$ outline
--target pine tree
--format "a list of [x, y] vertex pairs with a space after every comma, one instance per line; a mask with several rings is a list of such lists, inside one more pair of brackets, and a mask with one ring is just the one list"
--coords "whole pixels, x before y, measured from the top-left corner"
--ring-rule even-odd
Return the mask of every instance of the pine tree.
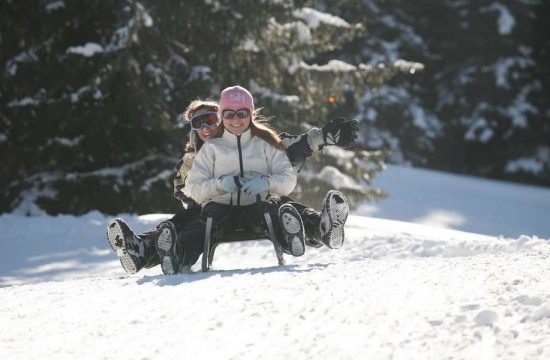
[[165, 130], [172, 127], [170, 92], [172, 84], [163, 72], [190, 72], [185, 63], [176, 57], [169, 57], [152, 28], [151, 18], [142, 5], [134, 1], [117, 2], [91, 1], [61, 1], [42, 4], [25, 0], [4, 4], [1, 12], [3, 59], [4, 68], [1, 84], [2, 101], [1, 109], [5, 140], [1, 145], [8, 166], [3, 168], [0, 182], [7, 192], [3, 194], [0, 209], [4, 211], [16, 208], [34, 214], [42, 209], [50, 213], [81, 213], [95, 209], [111, 212], [135, 211], [146, 206], [154, 210], [161, 210], [167, 201], [155, 201], [158, 195], [148, 186], [158, 174], [169, 180], [171, 175], [162, 172], [174, 166], [174, 132]]
[[[431, 83], [436, 93], [434, 107], [442, 119], [444, 136], [435, 140], [434, 147], [439, 150], [430, 158], [436, 167], [494, 178], [519, 180], [549, 184], [550, 157], [538, 155], [550, 134], [546, 122], [548, 105], [542, 105], [541, 98], [547, 98], [547, 92], [536, 74], [543, 63], [537, 63], [533, 55], [536, 50], [534, 21], [538, 7], [519, 2], [496, 3], [489, 1], [456, 3], [449, 1], [445, 3], [447, 22], [433, 25], [447, 27], [447, 31], [437, 34], [432, 34], [431, 49], [440, 55], [441, 61], [432, 61], [437, 78], [433, 78]], [[540, 171], [529, 174], [530, 168], [522, 168], [525, 164], [530, 165], [538, 164]], [[447, 38], [446, 48], [443, 36]]]
[[[363, 27], [306, 7], [305, 1], [191, 1], [167, 2], [126, 0], [118, 2], [64, 0], [37, 4], [29, 1], [9, 1], [2, 4], [0, 19], [3, 71], [0, 79], [1, 115], [0, 152], [6, 154], [0, 176], [0, 185], [7, 191], [0, 195], [0, 211], [18, 210], [28, 213], [83, 213], [94, 209], [107, 213], [175, 211], [179, 206], [170, 193], [173, 169], [188, 135], [176, 118], [194, 98], [216, 98], [223, 87], [237, 83], [249, 88], [274, 119], [273, 126], [294, 132], [307, 130], [312, 125], [320, 126], [336, 115], [349, 115], [356, 99], [369, 82], [384, 80], [419, 65], [404, 63], [400, 66], [377, 67], [341, 62], [332, 55], [349, 41], [363, 32]], [[357, 194], [368, 195], [366, 184], [381, 165], [381, 154], [355, 149], [346, 164], [337, 164], [328, 150], [323, 161], [349, 173]], [[312, 167], [321, 170], [323, 163], [310, 162]], [[330, 95], [338, 100], [332, 105], [326, 102]], [[360, 170], [353, 164], [365, 164], [365, 170]]]
[[345, 57], [368, 63], [391, 62], [403, 57], [424, 63], [426, 70], [413, 78], [396, 77], [375, 89], [369, 88], [362, 100], [359, 117], [371, 126], [365, 137], [371, 146], [387, 146], [393, 151], [393, 161], [475, 175], [549, 185], [550, 151], [547, 140], [550, 136], [547, 67], [550, 29], [545, 21], [549, 6], [547, 2], [535, 1], [505, 2], [481, 1], [410, 1], [390, 0], [382, 2], [365, 0], [342, 2], [333, 6], [326, 1], [327, 10], [351, 20], [361, 21], [368, 31], [341, 54]]
[[[264, 106], [267, 114], [274, 117], [272, 124], [277, 128], [296, 133], [306, 131], [313, 126], [320, 126], [338, 116], [351, 117], [356, 113], [355, 102], [363, 94], [365, 86], [380, 84], [398, 74], [421, 69], [421, 64], [402, 61], [385, 65], [371, 66], [360, 63], [348, 63], [334, 57], [337, 51], [364, 32], [362, 24], [351, 24], [341, 18], [305, 6], [300, 8], [290, 7], [281, 12], [269, 12], [263, 27], [240, 38], [239, 43], [228, 52], [227, 61], [214, 72], [220, 73], [222, 86], [239, 83], [249, 88], [256, 97], [260, 106]], [[370, 189], [369, 184], [375, 173], [383, 169], [383, 161], [387, 154], [382, 151], [369, 152], [362, 148], [358, 148], [353, 151], [344, 152], [326, 151], [323, 157], [316, 156], [314, 161], [308, 161], [302, 170], [298, 190], [293, 196], [313, 206], [318, 205], [319, 197], [330, 188], [341, 188], [352, 194], [351, 201], [382, 195], [380, 189]], [[238, 6], [231, 5], [233, 11], [226, 14], [226, 25], [242, 21]], [[225, 42], [230, 42], [234, 34], [226, 32]], [[346, 157], [346, 163], [341, 161], [342, 156]], [[331, 173], [330, 177], [325, 176], [327, 171]]]

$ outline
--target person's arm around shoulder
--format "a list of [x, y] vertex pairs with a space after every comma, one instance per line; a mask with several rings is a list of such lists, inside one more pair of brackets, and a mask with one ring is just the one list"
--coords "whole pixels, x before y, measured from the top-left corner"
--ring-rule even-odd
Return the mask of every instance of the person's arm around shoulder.
[[313, 151], [321, 150], [325, 146], [331, 146], [348, 147], [355, 144], [358, 136], [359, 127], [357, 120], [346, 120], [343, 116], [330, 121], [320, 129], [314, 128], [308, 132], [308, 143]]
[[269, 145], [266, 148], [266, 157], [271, 169], [271, 174], [269, 177], [269, 192], [280, 195], [289, 195], [294, 189], [297, 182], [297, 176], [287, 155], [284, 151], [278, 149], [273, 146]]
[[208, 143], [203, 145], [201, 149], [197, 154], [189, 171], [185, 182], [185, 186], [183, 189], [184, 195], [189, 196], [198, 203], [202, 204], [214, 197], [226, 193], [221, 189], [219, 179], [214, 178], [215, 151], [212, 145]]
[[287, 133], [280, 134], [284, 146], [288, 156], [293, 166], [301, 165], [307, 158], [311, 156], [313, 151], [321, 150], [325, 146], [329, 146], [334, 145], [342, 147], [348, 147], [354, 145], [358, 136], [359, 127], [357, 120], [347, 120], [340, 117], [327, 123], [321, 128], [313, 128], [306, 133], [298, 135], [291, 135]]
[[176, 166], [176, 172], [175, 176], [173, 180], [174, 188], [174, 197], [179, 200], [182, 204], [184, 208], [188, 208], [196, 205], [195, 201], [190, 198], [184, 194], [183, 190], [188, 173], [192, 165], [194, 160], [195, 154], [194, 152], [186, 152]]

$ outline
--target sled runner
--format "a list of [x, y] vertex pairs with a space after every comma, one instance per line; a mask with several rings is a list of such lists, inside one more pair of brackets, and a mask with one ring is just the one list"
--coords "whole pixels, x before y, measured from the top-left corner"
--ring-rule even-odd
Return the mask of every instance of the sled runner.
[[212, 217], [208, 217], [206, 223], [206, 229], [202, 260], [202, 271], [205, 272], [209, 271], [213, 260], [216, 247], [220, 244], [225, 243], [248, 241], [267, 240], [272, 241], [279, 265], [284, 265], [285, 263], [281, 246], [280, 241], [276, 236], [271, 218], [268, 212], [264, 210], [263, 214], [265, 222], [265, 230], [254, 233], [241, 228], [238, 228], [230, 232], [221, 232], [216, 230]]

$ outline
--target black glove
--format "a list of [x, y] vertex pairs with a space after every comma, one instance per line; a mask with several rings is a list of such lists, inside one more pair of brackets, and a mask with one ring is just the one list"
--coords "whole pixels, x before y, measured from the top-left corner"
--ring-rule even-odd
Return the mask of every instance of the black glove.
[[348, 147], [354, 145], [356, 142], [358, 135], [359, 128], [357, 120], [347, 120], [340, 116], [338, 119], [332, 120], [326, 124], [322, 127], [323, 139], [325, 145], [336, 145], [342, 147]]

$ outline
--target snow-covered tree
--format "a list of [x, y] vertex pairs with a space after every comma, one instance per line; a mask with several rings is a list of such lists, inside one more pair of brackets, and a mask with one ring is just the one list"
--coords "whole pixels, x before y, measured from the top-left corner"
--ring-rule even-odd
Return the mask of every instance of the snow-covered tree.
[[132, 211], [147, 207], [160, 210], [162, 203], [153, 188], [156, 178], [170, 179], [171, 172], [165, 172], [173, 166], [177, 132], [171, 132], [174, 107], [170, 95], [181, 88], [167, 74], [190, 73], [191, 69], [185, 62], [164, 45], [150, 15], [143, 5], [134, 1], [111, 2], [97, 1], [51, 1], [45, 2], [15, 1], [4, 3], [1, 13], [3, 70], [1, 83], [2, 103], [2, 152], [6, 155], [0, 183], [7, 191], [2, 195], [1, 210], [19, 209], [31, 213], [43, 209], [50, 213], [79, 213], [95, 209], [107, 211]]
[[[249, 88], [274, 119], [273, 126], [290, 131], [302, 131], [313, 125], [319, 126], [336, 115], [350, 115], [355, 99], [362, 94], [365, 83], [389, 78], [398, 72], [419, 66], [411, 63], [381, 67], [340, 61], [334, 54], [364, 31], [363, 26], [312, 8], [304, 1], [215, 0], [166, 2], [125, 0], [120, 2], [62, 0], [33, 2], [24, 1], [5, 1], [0, 8], [0, 58], [3, 69], [0, 79], [0, 146], [4, 165], [0, 173], [0, 184], [5, 191], [0, 197], [0, 211], [18, 210], [29, 213], [81, 213], [95, 209], [111, 213], [128, 212], [175, 211], [178, 207], [171, 194], [171, 176], [188, 134], [176, 119], [189, 102], [198, 97], [216, 98], [223, 86], [239, 83]], [[380, 165], [368, 167], [369, 161], [380, 164], [379, 154], [356, 150], [350, 160], [365, 167], [348, 174], [354, 183], [349, 189], [359, 195], [368, 195], [366, 184]], [[330, 96], [336, 99], [333, 105], [327, 102]], [[350, 165], [340, 166], [337, 175]]]
[[549, 83], [547, 74], [550, 32], [549, 24], [546, 20], [550, 6], [544, 1], [427, 1], [423, 0], [407, 1], [394, 0], [381, 2], [364, 0], [337, 3], [323, 2], [327, 10], [353, 21], [362, 22], [367, 30], [343, 56], [370, 64], [395, 61], [401, 58], [414, 59], [425, 64], [425, 71], [413, 78], [394, 78], [381, 86], [367, 90], [361, 103], [359, 116], [369, 127], [364, 140], [372, 146], [385, 146], [392, 149], [394, 161], [470, 174], [550, 185], [550, 164]]

